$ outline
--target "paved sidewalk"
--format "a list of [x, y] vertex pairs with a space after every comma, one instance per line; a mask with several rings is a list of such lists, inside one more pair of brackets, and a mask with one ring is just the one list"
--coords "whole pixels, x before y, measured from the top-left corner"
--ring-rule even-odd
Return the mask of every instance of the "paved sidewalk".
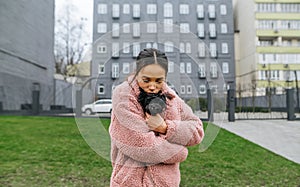
[[234, 122], [221, 122], [215, 121], [214, 123], [222, 128], [227, 130], [250, 141], [263, 147], [294, 162], [300, 164], [300, 121], [275, 120], [237, 120]]

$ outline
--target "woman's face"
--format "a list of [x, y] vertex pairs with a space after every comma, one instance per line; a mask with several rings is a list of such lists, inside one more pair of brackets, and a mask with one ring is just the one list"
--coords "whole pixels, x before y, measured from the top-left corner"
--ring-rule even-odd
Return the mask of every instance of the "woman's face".
[[156, 64], [150, 64], [141, 69], [137, 76], [137, 80], [139, 87], [141, 87], [145, 92], [150, 93], [157, 93], [161, 90], [166, 78], [166, 73], [165, 71], [160, 65]]

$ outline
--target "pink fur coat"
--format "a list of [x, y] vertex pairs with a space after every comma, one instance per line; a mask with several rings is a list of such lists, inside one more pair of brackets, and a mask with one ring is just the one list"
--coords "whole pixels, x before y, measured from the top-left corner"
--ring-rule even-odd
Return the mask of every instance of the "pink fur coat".
[[200, 119], [194, 115], [191, 109], [176, 95], [174, 91], [165, 84], [162, 89], [163, 93], [167, 94], [171, 99], [167, 99], [167, 107], [163, 114], [162, 114], [168, 127], [165, 135], [161, 134], [157, 136], [153, 131], [150, 131], [145, 121], [145, 115], [142, 108], [137, 99], [140, 92], [136, 81], [131, 82], [129, 77], [129, 80], [116, 87], [113, 93], [113, 109], [110, 128], [109, 130], [111, 138], [111, 156], [113, 168], [110, 184], [111, 187], [177, 187], [180, 183], [180, 178], [179, 163], [184, 161], [187, 157], [188, 153], [186, 146], [192, 146], [200, 143], [203, 138], [204, 134], [202, 123]]

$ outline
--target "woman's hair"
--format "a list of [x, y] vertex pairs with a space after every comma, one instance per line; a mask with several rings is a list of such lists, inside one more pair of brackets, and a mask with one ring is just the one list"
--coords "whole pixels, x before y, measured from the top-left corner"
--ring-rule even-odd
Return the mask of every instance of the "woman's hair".
[[146, 48], [141, 51], [137, 57], [136, 62], [136, 70], [134, 76], [135, 77], [131, 80], [133, 81], [141, 70], [148, 65], [154, 64], [158, 64], [159, 65], [165, 70], [167, 76], [168, 68], [168, 59], [164, 52], [161, 51], [157, 49], [151, 48]]

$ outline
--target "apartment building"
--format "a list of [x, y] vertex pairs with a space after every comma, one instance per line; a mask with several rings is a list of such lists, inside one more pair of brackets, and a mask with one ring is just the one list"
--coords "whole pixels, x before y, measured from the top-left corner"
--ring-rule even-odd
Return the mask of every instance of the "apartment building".
[[[223, 0], [206, 0], [200, 1], [193, 0], [189, 1], [151, 0], [140, 1], [136, 0], [114, 0], [110, 1], [100, 0], [94, 0], [93, 46], [92, 75], [96, 80], [91, 84], [94, 89], [96, 98], [110, 98], [114, 87], [123, 82], [134, 70], [134, 62], [141, 49], [150, 47], [157, 48], [165, 52], [169, 59], [169, 64], [168, 81], [177, 91], [182, 98], [206, 97], [208, 88], [211, 88], [215, 94], [220, 93], [224, 93], [230, 85], [234, 87], [235, 83], [234, 43], [233, 16], [232, 1]], [[215, 81], [220, 79], [224, 81]]]
[[296, 87], [296, 83], [300, 78], [300, 0], [248, 0], [246, 1], [236, 1], [235, 13], [235, 29], [239, 31], [238, 36], [239, 53], [237, 63], [237, 86], [238, 96], [255, 96], [285, 93], [285, 89], [291, 87]]
[[44, 1], [33, 1], [26, 0], [22, 1], [1, 1], [0, 4], [0, 75], [0, 110], [19, 110], [32, 104], [32, 91], [40, 90], [40, 103], [44, 109], [49, 109], [53, 101], [49, 97], [53, 95], [54, 55], [53, 56], [54, 37], [54, 0]]

